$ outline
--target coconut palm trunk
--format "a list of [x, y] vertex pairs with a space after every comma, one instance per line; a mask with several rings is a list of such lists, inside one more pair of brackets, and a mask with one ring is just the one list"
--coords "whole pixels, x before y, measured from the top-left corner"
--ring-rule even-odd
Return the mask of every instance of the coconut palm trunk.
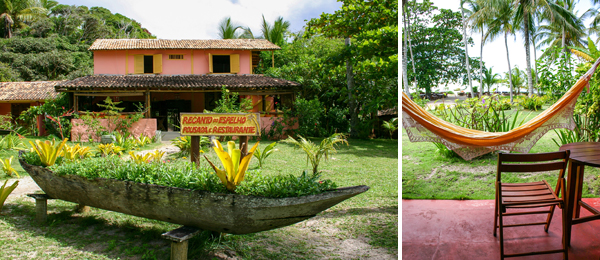
[[535, 85], [538, 91], [538, 96], [541, 96], [539, 86], [539, 82], [538, 84], [539, 79], [537, 71], [537, 60], [536, 50], [535, 37], [532, 38], [532, 43], [533, 49], [534, 59], [536, 62], [534, 62], [535, 80]]
[[410, 91], [408, 83], [407, 70], [407, 47], [408, 37], [407, 39], [408, 30], [406, 20], [406, 9], [404, 5], [403, 19], [404, 29], [404, 33], [403, 56], [402, 61], [403, 77], [404, 91], [410, 98]]
[[[416, 92], [418, 90], [417, 85], [416, 66], [411, 44], [410, 30], [410, 26], [411, 18], [410, 13], [408, 13], [407, 22], [407, 29], [406, 34], [408, 41], [408, 49], [410, 53], [411, 60], [413, 73], [413, 88]], [[416, 5], [416, 1], [417, 0], [413, 1], [413, 5]]]
[[[527, 14], [523, 16], [524, 20], [524, 34], [525, 38], [526, 56], [527, 82], [528, 80], [528, 97], [532, 97], [533, 91], [533, 84], [531, 68], [530, 59], [531, 55], [530, 55], [529, 26], [529, 15]], [[512, 97], [511, 100], [512, 102]]]
[[466, 29], [466, 21], [464, 16], [463, 1], [461, 1], [461, 12], [463, 27], [463, 40], [465, 47], [465, 54], [466, 68], [468, 79], [470, 91], [472, 97], [475, 97], [475, 94], [473, 90], [471, 74], [470, 73], [469, 57], [468, 50], [467, 38]]
[[509, 52], [507, 41], [507, 36], [508, 32], [505, 32], [505, 43], [506, 51], [508, 66], [509, 79], [510, 89], [510, 101], [512, 104], [513, 100], [513, 90], [512, 75], [512, 71], [510, 63]]
[[480, 59], [479, 63], [480, 67], [480, 90], [479, 92], [481, 97], [483, 94], [483, 85], [484, 87], [483, 80], [483, 73], [484, 75], [483, 67], [483, 63], [482, 59], [484, 42], [484, 34], [483, 27], [481, 31], [482, 33], [481, 45], [480, 50]]

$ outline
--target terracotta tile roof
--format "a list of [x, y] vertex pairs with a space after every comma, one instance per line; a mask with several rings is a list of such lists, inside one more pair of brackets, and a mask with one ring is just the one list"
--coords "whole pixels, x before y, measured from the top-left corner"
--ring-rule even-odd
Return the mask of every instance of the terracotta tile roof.
[[155, 39], [97, 39], [88, 50], [94, 51], [99, 50], [129, 50], [152, 49], [223, 49], [246, 50], [278, 50], [282, 48], [264, 39], [235, 39], [201, 40], [177, 40]]
[[43, 100], [56, 98], [58, 94], [55, 90], [54, 86], [65, 81], [37, 81], [35, 82], [0, 82], [0, 102], [5, 101], [32, 100]]
[[82, 77], [69, 81], [64, 82], [56, 86], [57, 91], [62, 91], [76, 89], [120, 89], [124, 90], [141, 89], [160, 89], [164, 90], [171, 89], [210, 90], [216, 90], [221, 89], [223, 85], [229, 89], [245, 90], [262, 89], [292, 90], [300, 86], [298, 83], [281, 79], [268, 77], [261, 75], [256, 75], [251, 75], [95, 75]]

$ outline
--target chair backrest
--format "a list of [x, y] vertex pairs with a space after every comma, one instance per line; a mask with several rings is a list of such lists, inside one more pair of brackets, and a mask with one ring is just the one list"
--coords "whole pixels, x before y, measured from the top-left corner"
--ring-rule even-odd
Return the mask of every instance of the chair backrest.
[[563, 178], [568, 161], [570, 152], [566, 151], [543, 153], [522, 154], [512, 153], [502, 153], [501, 151], [498, 155], [497, 181], [501, 181], [501, 172], [542, 172], [547, 171], [560, 170], [559, 178]]

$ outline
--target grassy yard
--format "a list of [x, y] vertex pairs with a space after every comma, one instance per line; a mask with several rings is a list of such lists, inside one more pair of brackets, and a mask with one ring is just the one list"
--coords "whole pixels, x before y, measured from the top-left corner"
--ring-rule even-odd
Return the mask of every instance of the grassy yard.
[[[490, 154], [467, 161], [460, 159], [448, 159], [441, 156], [432, 142], [420, 142], [414, 143], [410, 142], [403, 128], [402, 135], [402, 199], [494, 199], [495, 190], [494, 185], [496, 175], [497, 153]], [[592, 167], [586, 167], [585, 179], [583, 191], [583, 197], [600, 197], [600, 170]], [[503, 182], [524, 182], [545, 179], [552, 185], [556, 184], [558, 172], [538, 174], [503, 174]], [[558, 139], [554, 131], [550, 131], [540, 139], [529, 152], [534, 153], [558, 151], [558, 147], [551, 139]], [[530, 119], [542, 111], [520, 113], [520, 118]]]
[[[210, 232], [204, 232], [190, 241], [189, 259], [361, 259], [365, 258], [380, 259], [398, 259], [398, 140], [349, 140], [350, 146], [340, 146], [337, 153], [329, 160], [321, 163], [322, 178], [334, 180], [340, 186], [368, 185], [372, 188], [365, 193], [341, 203], [306, 221], [284, 228], [247, 235], [224, 235], [219, 238], [210, 238]], [[0, 258], [25, 259], [169, 259], [170, 244], [159, 235], [179, 226], [175, 225], [93, 208], [88, 213], [77, 213], [73, 211], [75, 204], [61, 201], [48, 201], [49, 216], [47, 225], [38, 225], [35, 221], [35, 202], [26, 196], [11, 196], [5, 205], [0, 221]], [[300, 175], [303, 169], [310, 169], [303, 151], [282, 143], [276, 146], [278, 150], [267, 159], [263, 170], [264, 174], [287, 174]], [[259, 165], [254, 158], [249, 168], [256, 169]], [[261, 149], [271, 141], [261, 142]], [[214, 152], [210, 151], [209, 156], [214, 156]], [[7, 156], [5, 151], [0, 157]]]

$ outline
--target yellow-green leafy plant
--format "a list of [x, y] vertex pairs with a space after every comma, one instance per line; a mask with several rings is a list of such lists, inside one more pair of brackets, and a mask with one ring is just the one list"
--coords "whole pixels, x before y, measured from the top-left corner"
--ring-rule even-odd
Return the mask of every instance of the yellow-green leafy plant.
[[136, 142], [138, 146], [144, 146], [144, 145], [152, 143], [152, 139], [146, 136], [142, 133], [139, 138], [136, 138]]
[[83, 147], [78, 144], [71, 146], [65, 144], [62, 154], [63, 157], [68, 160], [82, 159], [88, 157], [89, 157], [91, 148], [87, 147]]
[[38, 155], [43, 165], [48, 166], [54, 165], [58, 157], [61, 156], [64, 146], [67, 141], [66, 137], [62, 142], [55, 145], [55, 141], [47, 140], [43, 142], [39, 140], [35, 140], [35, 145], [33, 142], [29, 141], [33, 149]]
[[115, 145], [111, 143], [107, 143], [109, 144], [99, 144], [97, 147], [98, 150], [101, 156], [105, 157], [111, 155], [121, 155], [122, 153], [125, 149], [122, 147]]
[[141, 154], [136, 154], [132, 151], [130, 151], [129, 154], [134, 162], [138, 164], [149, 162], [153, 156], [151, 153]]
[[324, 155], [324, 159], [328, 159], [329, 155], [337, 152], [335, 145], [339, 143], [343, 143], [348, 144], [347, 140], [345, 135], [340, 133], [336, 133], [322, 140], [320, 144], [318, 145], [309, 140], [307, 140], [301, 136], [298, 136], [299, 139], [297, 140], [290, 136], [289, 138], [281, 141], [283, 142], [292, 144], [297, 146], [302, 149], [306, 153], [307, 157], [307, 163], [310, 162], [313, 167], [313, 174], [316, 175], [318, 171], [318, 167], [321, 159]]
[[6, 200], [9, 195], [18, 185], [19, 181], [17, 180], [11, 185], [7, 187], [6, 186], [8, 182], [8, 180], [7, 179], [0, 189], [0, 213]]
[[165, 152], [164, 151], [156, 150], [152, 153], [148, 153], [151, 155], [151, 158], [153, 161], [160, 162], [162, 158], [165, 154]]
[[224, 170], [217, 168], [205, 155], [204, 157], [213, 168], [220, 179], [227, 189], [233, 192], [236, 188], [243, 180], [250, 161], [259, 143], [258, 141], [249, 151], [247, 155], [241, 158], [241, 150], [236, 148], [234, 140], [227, 143], [228, 151], [226, 152], [218, 140], [214, 140], [214, 150], [221, 161], [224, 168]]
[[263, 151], [262, 152], [258, 146], [253, 156], [257, 158], [259, 163], [259, 167], [262, 169], [263, 164], [267, 157], [274, 152], [278, 150], [272, 148], [278, 143], [274, 142], [272, 143], [266, 147], [265, 147]]
[[10, 158], [4, 159], [0, 159], [0, 164], [2, 164], [2, 168], [3, 172], [9, 176], [13, 176], [11, 175], [14, 174], [17, 176], [18, 179], [20, 177], [17, 172], [11, 165], [13, 157], [11, 156]]

